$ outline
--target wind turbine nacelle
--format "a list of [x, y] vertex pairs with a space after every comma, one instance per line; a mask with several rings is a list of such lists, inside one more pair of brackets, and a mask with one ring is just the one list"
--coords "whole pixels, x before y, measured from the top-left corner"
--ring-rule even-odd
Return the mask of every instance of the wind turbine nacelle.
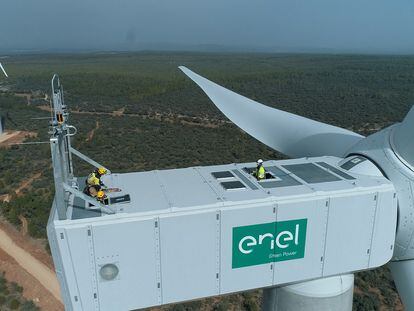
[[[414, 204], [413, 199], [414, 181], [414, 143], [413, 139], [414, 127], [414, 106], [409, 112], [403, 122], [366, 138], [354, 132], [303, 117], [264, 105], [238, 94], [211, 81], [184, 67], [179, 68], [200, 87], [223, 114], [244, 131], [268, 146], [291, 157], [331, 155], [342, 157], [349, 154], [349, 157], [339, 163], [341, 168], [360, 175], [377, 177], [386, 176], [394, 185], [398, 193], [398, 225], [394, 217], [390, 217], [388, 223], [395, 226], [393, 230], [397, 231], [393, 261], [390, 266], [398, 291], [407, 309], [414, 310], [414, 237]], [[387, 207], [390, 213], [397, 213], [395, 204], [391, 204]], [[376, 235], [382, 236], [384, 232], [378, 231]], [[339, 241], [343, 238], [338, 236]]]
[[[398, 201], [398, 218], [394, 256], [393, 260], [405, 260], [414, 258], [414, 151], [413, 149], [414, 143], [413, 137], [414, 133], [414, 122], [404, 122], [389, 127], [365, 138], [355, 145], [349, 152], [350, 155], [363, 155], [362, 161], [354, 166], [351, 171], [359, 172], [363, 174], [376, 175], [382, 174], [394, 184], [396, 190]], [[414, 109], [412, 109], [407, 118], [414, 117]]]
[[[131, 197], [129, 202], [110, 204], [117, 213], [108, 215], [89, 208], [89, 203], [74, 194], [68, 194], [67, 219], [59, 220], [56, 209], [56, 197], [48, 225], [48, 236], [66, 310], [129, 310], [173, 303], [260, 288], [299, 282], [378, 267], [388, 262], [393, 254], [397, 213], [397, 201], [393, 184], [382, 176], [368, 176], [348, 172], [337, 165], [342, 159], [337, 157], [317, 157], [264, 162], [269, 178], [259, 182], [250, 174], [256, 163], [247, 163], [111, 175], [103, 177], [107, 187], [118, 187]], [[83, 185], [85, 180], [78, 179], [79, 185]]]

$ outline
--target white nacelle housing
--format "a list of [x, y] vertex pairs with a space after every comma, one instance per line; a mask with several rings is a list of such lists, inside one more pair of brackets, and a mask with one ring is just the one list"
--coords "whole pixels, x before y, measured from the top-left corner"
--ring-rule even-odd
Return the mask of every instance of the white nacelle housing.
[[118, 211], [113, 215], [106, 215], [94, 210], [85, 209], [85, 202], [75, 197], [70, 197], [66, 220], [59, 221], [54, 207], [48, 225], [48, 235], [65, 305], [68, 310], [129, 310], [270, 286], [308, 280], [377, 267], [389, 261], [393, 253], [397, 213], [397, 203], [393, 185], [384, 177], [357, 175], [338, 167], [339, 158], [331, 157], [313, 158], [264, 162], [269, 179], [258, 183], [249, 173], [256, 164], [250, 163], [110, 175], [105, 181], [108, 186], [120, 188], [131, 197], [131, 202], [111, 205]]
[[393, 260], [410, 260], [414, 258], [414, 229], [413, 225], [414, 205], [414, 168], [403, 158], [399, 155], [393, 142], [394, 137], [393, 133], [398, 129], [398, 125], [393, 125], [362, 140], [351, 149], [349, 153], [359, 155], [366, 159], [362, 164], [369, 163], [374, 163], [381, 168], [382, 173], [392, 182], [396, 190], [398, 202], [398, 225]]

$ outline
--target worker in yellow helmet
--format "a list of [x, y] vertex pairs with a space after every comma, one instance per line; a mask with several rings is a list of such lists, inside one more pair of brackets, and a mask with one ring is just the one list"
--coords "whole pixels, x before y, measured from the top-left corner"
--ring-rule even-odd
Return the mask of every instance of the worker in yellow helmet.
[[87, 195], [94, 198], [98, 201], [102, 203], [104, 203], [104, 202], [107, 197], [105, 193], [100, 185], [87, 185], [84, 190], [83, 192]]
[[107, 170], [105, 168], [101, 167], [95, 170], [90, 174], [88, 176], [86, 181], [86, 185], [89, 186], [93, 186], [98, 185], [102, 187], [104, 187], [105, 186], [101, 179], [102, 176], [106, 174], [107, 174]]
[[253, 172], [253, 176], [255, 176], [258, 181], [263, 180], [266, 178], [266, 173], [265, 169], [263, 165], [263, 160], [261, 159], [260, 158], [257, 162], [257, 166], [255, 171]]
[[96, 198], [99, 202], [104, 203], [104, 202], [107, 197], [104, 191], [101, 190], [97, 192]]
[[101, 179], [101, 177], [107, 173], [106, 169], [102, 167], [96, 169], [90, 174], [89, 174], [86, 180], [86, 186], [83, 192], [89, 196], [96, 198], [98, 201], [103, 202], [103, 201], [106, 197], [106, 196], [103, 190], [105, 186]]

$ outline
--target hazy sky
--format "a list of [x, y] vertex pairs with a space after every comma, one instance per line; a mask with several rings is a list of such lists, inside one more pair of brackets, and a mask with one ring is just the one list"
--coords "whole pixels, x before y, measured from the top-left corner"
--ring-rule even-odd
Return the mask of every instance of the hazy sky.
[[232, 47], [277, 47], [288, 50], [317, 49], [328, 49], [343, 51], [414, 53], [414, 0], [282, 0], [112, 0], [0, 0], [0, 50], [21, 49], [102, 49], [117, 50], [188, 46], [213, 45]]

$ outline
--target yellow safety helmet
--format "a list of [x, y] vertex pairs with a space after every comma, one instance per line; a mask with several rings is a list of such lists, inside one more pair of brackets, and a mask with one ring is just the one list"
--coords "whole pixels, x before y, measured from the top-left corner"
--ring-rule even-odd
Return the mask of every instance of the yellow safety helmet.
[[100, 167], [99, 169], [98, 167], [98, 173], [101, 175], [103, 175], [107, 173], [107, 171], [104, 167]]
[[105, 196], [105, 192], [101, 190], [99, 192], [98, 190], [97, 197], [99, 199], [103, 199]]

